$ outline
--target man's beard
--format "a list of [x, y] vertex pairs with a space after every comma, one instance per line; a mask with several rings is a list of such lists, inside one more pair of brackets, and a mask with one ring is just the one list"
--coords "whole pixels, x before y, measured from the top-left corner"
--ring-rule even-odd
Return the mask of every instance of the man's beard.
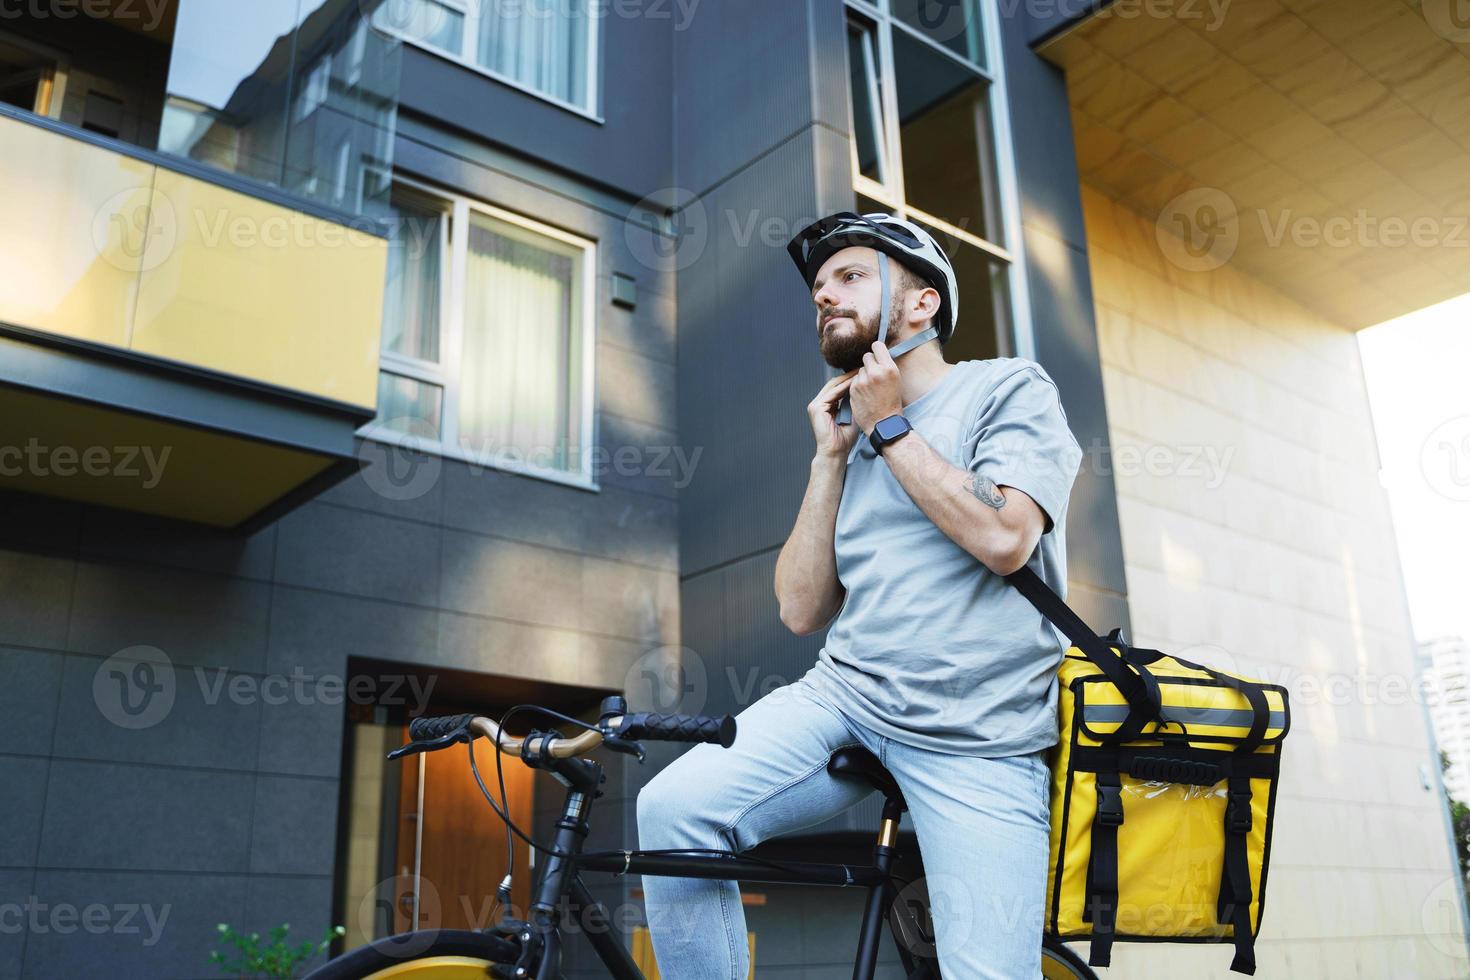
[[[824, 319], [820, 328], [819, 343], [821, 354], [829, 365], [841, 372], [847, 372], [863, 367], [863, 356], [871, 352], [873, 343], [878, 339], [878, 312], [863, 320], [858, 319], [854, 310], [845, 308], [832, 311], [831, 318]], [[885, 345], [891, 346], [889, 340], [894, 338], [902, 311], [896, 306], [891, 312]], [[856, 325], [856, 329], [841, 327], [834, 331], [828, 329], [829, 319], [847, 315]]]

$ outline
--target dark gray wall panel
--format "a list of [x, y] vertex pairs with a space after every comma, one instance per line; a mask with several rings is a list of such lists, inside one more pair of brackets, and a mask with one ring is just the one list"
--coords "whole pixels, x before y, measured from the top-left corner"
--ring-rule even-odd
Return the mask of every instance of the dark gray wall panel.
[[139, 643], [159, 648], [177, 665], [220, 667], [256, 672], [263, 666], [269, 615], [269, 585], [251, 580], [192, 572], [79, 562], [75, 566], [69, 637], [66, 642], [46, 645], [107, 657]]
[[1109, 5], [1114, 0], [1056, 0], [1046, 3], [1024, 3], [1019, 0], [1000, 0], [999, 6], [1003, 17], [1018, 21], [1023, 27], [1024, 36], [1028, 44], [1035, 44], [1070, 29], [1098, 10]]
[[784, 140], [795, 137], [813, 122], [813, 103], [810, 72], [808, 3], [785, 0], [746, 0], [741, 3], [706, 4], [674, 38], [674, 125], [677, 159], [676, 186], [699, 196], [737, 169], [746, 167]]
[[[27, 936], [24, 978], [38, 980], [91, 977], [141, 978], [218, 976], [218, 970], [205, 960], [213, 947], [218, 922], [242, 923], [246, 907], [246, 878], [242, 876], [191, 874], [126, 874], [95, 871], [42, 870], [36, 874], [34, 896], [51, 907], [66, 905], [81, 911], [94, 904], [106, 906], [110, 928], [96, 933], [79, 928], [69, 934], [47, 929]], [[124, 920], [125, 909], [135, 910]]]
[[681, 273], [680, 340], [680, 439], [691, 450], [702, 447], [702, 464], [680, 501], [689, 513], [681, 528], [683, 572], [691, 575], [711, 565], [781, 543], [789, 532], [806, 480], [813, 443], [804, 407], [829, 374], [816, 349], [812, 303], [784, 248], [786, 238], [745, 234], [770, 219], [772, 228], [786, 229], [794, 221], [811, 220], [816, 209], [813, 179], [817, 128], [811, 128], [729, 179], [700, 202], [712, 222], [708, 245], [700, 259]]
[[[38, 862], [40, 867], [153, 871], [245, 872], [248, 865], [248, 834], [255, 780], [252, 775], [179, 768], [58, 760], [53, 760]], [[107, 820], [97, 820], [97, 800], [107, 800]]]
[[49, 764], [46, 760], [32, 757], [0, 756], [0, 784], [5, 787], [6, 806], [0, 808], [0, 866], [25, 867], [34, 863], [40, 841]]
[[59, 702], [55, 735], [49, 751], [61, 757], [147, 764], [165, 758], [173, 764], [218, 769], [252, 771], [256, 766], [263, 705], [259, 698], [234, 698], [232, 684], [253, 692], [257, 689], [259, 675], [246, 675], [218, 666], [176, 665], [173, 704], [164, 717], [150, 726], [132, 730], [121, 728], [99, 710], [93, 684], [105, 662], [101, 657], [67, 656]]
[[1025, 22], [1012, 18], [1003, 21], [1002, 44], [1018, 174], [1022, 222], [1046, 229], [1075, 247], [1085, 248], [1085, 235], [1079, 191], [1079, 180], [1064, 72], [1034, 53], [1024, 39]]
[[[605, 122], [590, 119], [426, 51], [405, 44], [402, 62], [400, 110], [438, 120], [468, 134], [639, 197], [669, 185], [672, 166], [669, 106], [672, 18], [612, 15], [600, 18], [603, 29], [602, 105]], [[714, 7], [697, 12], [693, 22], [717, 20]]]
[[0, 643], [29, 647], [64, 648], [68, 630], [68, 609], [75, 570], [72, 562], [27, 552], [0, 550]]
[[0, 648], [0, 677], [5, 679], [0, 686], [0, 743], [11, 753], [43, 755], [49, 752], [56, 720], [58, 696], [61, 688], [64, 656], [39, 651]]

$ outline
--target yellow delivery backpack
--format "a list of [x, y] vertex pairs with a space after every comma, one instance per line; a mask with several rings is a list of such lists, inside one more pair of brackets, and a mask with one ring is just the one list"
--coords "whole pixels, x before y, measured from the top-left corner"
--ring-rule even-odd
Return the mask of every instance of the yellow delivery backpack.
[[1074, 644], [1059, 667], [1059, 743], [1052, 749], [1051, 838], [1045, 929], [1062, 940], [1091, 937], [1090, 965], [1108, 966], [1113, 941], [1233, 943], [1232, 971], [1254, 974], [1254, 939], [1261, 922], [1282, 742], [1291, 724], [1285, 688], [1231, 675], [1157, 651], [1128, 647], [1118, 630], [1100, 639], [1035, 573], [1024, 567], [1007, 578]]

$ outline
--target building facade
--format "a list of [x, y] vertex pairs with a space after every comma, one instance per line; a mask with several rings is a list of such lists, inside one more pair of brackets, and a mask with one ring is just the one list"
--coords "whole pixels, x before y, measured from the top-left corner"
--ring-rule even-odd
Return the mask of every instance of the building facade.
[[1420, 661], [1423, 666], [1422, 679], [1438, 748], [1448, 762], [1443, 774], [1444, 787], [1451, 798], [1463, 802], [1470, 794], [1470, 700], [1467, 696], [1467, 684], [1470, 680], [1470, 646], [1459, 636], [1442, 636], [1420, 645]]
[[[964, 312], [945, 359], [1028, 356], [1048, 369], [1085, 457], [1069, 509], [1069, 602], [1098, 629], [1289, 686], [1294, 702], [1259, 959], [1261, 975], [1463, 976], [1464, 913], [1439, 799], [1419, 779], [1433, 752], [1417, 706], [1389, 684], [1414, 678], [1414, 651], [1353, 330], [1470, 289], [1445, 238], [1470, 199], [1467, 33], [1434, 4], [1260, 0], [1234, 5], [855, 1], [511, 4], [457, 0], [286, 0], [117, 3], [33, 5], [0, 21], [0, 391], [5, 399], [0, 540], [0, 779], [0, 977], [212, 976], [217, 923], [310, 939], [340, 923], [348, 946], [415, 924], [487, 925], [506, 841], [456, 753], [385, 763], [410, 716], [538, 704], [583, 717], [611, 692], [658, 710], [731, 713], [808, 669], [822, 642], [781, 626], [772, 589], [774, 563], [802, 500], [811, 448], [803, 407], [831, 373], [813, 345], [810, 301], [783, 247], [813, 217], [854, 206], [900, 212], [932, 229], [956, 260]], [[758, 977], [848, 976], [863, 896], [846, 891], [750, 885], [744, 894]], [[633, 846], [636, 791], [677, 749], [654, 745], [643, 767], [614, 756], [591, 847]], [[1227, 975], [1221, 949], [1147, 944], [1115, 951], [1119, 976]], [[878, 819], [872, 801], [796, 840], [805, 853], [865, 855]], [[648, 955], [637, 880], [591, 881], [635, 951]], [[561, 802], [558, 786], [505, 770], [511, 811], [542, 831]], [[1390, 225], [1428, 218], [1442, 234], [1383, 249]], [[523, 902], [535, 854], [515, 844], [515, 901]], [[574, 943], [568, 977], [600, 975]]]

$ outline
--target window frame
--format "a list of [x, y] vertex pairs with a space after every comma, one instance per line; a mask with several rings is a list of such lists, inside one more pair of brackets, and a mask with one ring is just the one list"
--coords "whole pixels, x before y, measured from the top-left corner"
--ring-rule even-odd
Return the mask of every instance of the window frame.
[[378, 27], [383, 33], [397, 38], [403, 43], [459, 65], [514, 89], [601, 124], [606, 123], [601, 111], [601, 16], [595, 12], [596, 0], [589, 0], [585, 15], [588, 19], [585, 105], [574, 103], [538, 89], [482, 65], [476, 58], [482, 0], [426, 0], [459, 12], [464, 18], [461, 51], [454, 52], [414, 36], [396, 27]]
[[[975, 64], [892, 14], [888, 0], [844, 0], [844, 29], [855, 21], [871, 28], [877, 41], [878, 77], [872, 81], [880, 95], [882, 134], [878, 144], [884, 157], [878, 167], [887, 179], [881, 183], [861, 174], [857, 154], [850, 83], [844, 90], [847, 95], [852, 191], [880, 202], [901, 217], [910, 217], [982, 251], [988, 261], [1004, 263], [1010, 307], [1011, 336], [996, 337], [1002, 353], [1035, 359], [1035, 342], [1025, 264], [1013, 139], [1008, 106], [998, 10], [994, 0], [980, 0], [977, 4], [984, 39], [985, 65]], [[1007, 246], [991, 241], [906, 203], [893, 40], [893, 31], [901, 31], [938, 57], [943, 57], [986, 81], [989, 88], [990, 134], [994, 147], [998, 199], [996, 208]]]
[[[440, 388], [440, 425], [438, 439], [400, 432], [371, 421], [358, 430], [359, 436], [465, 462], [473, 466], [505, 471], [593, 491], [601, 490], [592, 466], [596, 442], [596, 328], [597, 242], [489, 203], [395, 174], [392, 181], [394, 189], [402, 188], [419, 204], [437, 208], [444, 218], [440, 230], [440, 289], [439, 358], [436, 363], [381, 348], [378, 371], [408, 378]], [[559, 243], [577, 252], [574, 287], [579, 293], [574, 304], [579, 321], [575, 340], [580, 360], [580, 377], [567, 377], [568, 395], [578, 397], [578, 404], [569, 408], [567, 420], [577, 419], [579, 470], [565, 470], [542, 466], [502, 454], [484, 454], [465, 447], [459, 441], [459, 374], [454, 365], [460, 365], [465, 329], [464, 301], [468, 263], [468, 231], [472, 214], [479, 214]]]

